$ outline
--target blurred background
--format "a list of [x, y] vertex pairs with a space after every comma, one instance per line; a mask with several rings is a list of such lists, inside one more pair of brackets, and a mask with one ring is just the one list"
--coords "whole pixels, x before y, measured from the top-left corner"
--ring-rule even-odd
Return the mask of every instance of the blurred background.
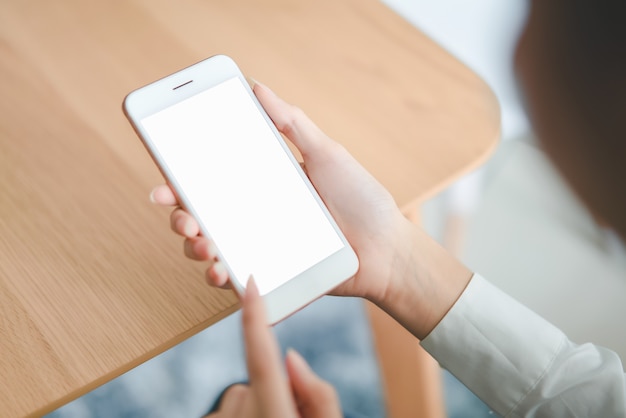
[[[477, 73], [491, 86], [501, 104], [502, 140], [495, 154], [484, 167], [459, 181], [447, 190], [424, 204], [422, 215], [423, 225], [433, 236], [475, 270], [559, 326], [576, 342], [593, 341], [611, 348], [626, 359], [626, 340], [616, 332], [626, 311], [618, 296], [626, 293], [626, 253], [621, 243], [590, 216], [553, 168], [533, 136], [513, 74], [512, 58], [516, 40], [527, 13], [527, 2], [523, 0], [477, 0], [470, 2], [459, 0], [383, 0], [387, 5], [430, 36]], [[202, 415], [225, 386], [246, 379], [238, 314], [235, 314], [161, 355], [49, 415], [53, 417], [190, 417]], [[317, 372], [337, 387], [347, 417], [384, 417], [379, 373], [374, 356], [370, 332], [362, 303], [354, 299], [326, 297], [277, 326], [276, 330], [283, 348], [293, 347], [307, 358]], [[443, 372], [448, 417], [472, 417], [493, 416], [492, 412], [450, 375]]]

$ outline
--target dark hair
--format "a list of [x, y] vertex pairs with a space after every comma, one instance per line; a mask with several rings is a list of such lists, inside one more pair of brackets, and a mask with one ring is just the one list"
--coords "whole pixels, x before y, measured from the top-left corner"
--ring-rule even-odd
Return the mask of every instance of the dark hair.
[[535, 92], [525, 91], [532, 96], [530, 113], [546, 150], [582, 199], [594, 213], [608, 223], [626, 240], [626, 125], [626, 0], [537, 0], [533, 3], [526, 36], [534, 38], [528, 47], [538, 51], [529, 55], [542, 63], [521, 63], [531, 67], [531, 83]]

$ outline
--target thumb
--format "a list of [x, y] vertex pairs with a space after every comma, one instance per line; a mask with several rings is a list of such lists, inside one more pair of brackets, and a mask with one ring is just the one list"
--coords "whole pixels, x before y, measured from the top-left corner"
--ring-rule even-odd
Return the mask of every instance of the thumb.
[[329, 137], [324, 134], [321, 130], [301, 109], [289, 104], [280, 98], [270, 89], [264, 85], [252, 80], [252, 89], [257, 98], [280, 132], [286, 136], [299, 150], [305, 159], [316, 151], [321, 146], [334, 143]]
[[299, 412], [303, 418], [339, 418], [342, 416], [339, 402], [335, 389], [327, 382], [322, 379], [313, 372], [302, 356], [298, 354], [295, 350], [289, 349], [286, 358], [287, 371]]

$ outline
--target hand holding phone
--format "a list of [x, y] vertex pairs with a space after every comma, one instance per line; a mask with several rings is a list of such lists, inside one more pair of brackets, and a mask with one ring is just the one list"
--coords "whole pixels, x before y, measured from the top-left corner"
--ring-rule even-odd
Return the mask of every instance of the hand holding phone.
[[197, 221], [202, 234], [214, 241], [218, 256], [223, 263], [234, 288], [240, 292], [252, 274], [266, 302], [270, 322], [274, 323], [315, 299], [354, 275], [358, 268], [357, 257], [322, 201], [250, 89], [234, 62], [225, 56], [215, 56], [129, 94], [124, 103], [125, 113], [170, 185], [175, 190], [181, 204]]
[[[356, 276], [331, 290], [330, 294], [341, 296], [355, 296], [364, 297], [384, 307], [383, 297], [394, 295], [390, 290], [392, 280], [400, 283], [392, 287], [400, 287], [405, 292], [410, 291], [401, 274], [407, 267], [399, 264], [414, 245], [409, 232], [414, 228], [400, 212], [390, 194], [341, 146], [329, 137], [310, 120], [303, 111], [285, 102], [264, 85], [257, 83], [252, 87], [255, 95], [280, 132], [291, 142], [297, 146], [303, 157], [303, 165], [309, 178], [327, 205], [342, 230], [359, 256], [360, 266]], [[190, 259], [210, 261], [207, 271], [207, 283], [217, 287], [227, 286], [228, 274], [219, 260], [215, 261], [217, 256], [213, 243], [205, 237], [197, 235], [199, 230], [197, 223], [189, 213], [177, 208], [172, 211], [170, 224], [173, 231], [185, 238], [185, 253]], [[152, 198], [158, 205], [176, 207], [178, 203], [170, 185], [161, 185], [153, 189]], [[388, 304], [397, 305], [396, 300], [389, 300]]]

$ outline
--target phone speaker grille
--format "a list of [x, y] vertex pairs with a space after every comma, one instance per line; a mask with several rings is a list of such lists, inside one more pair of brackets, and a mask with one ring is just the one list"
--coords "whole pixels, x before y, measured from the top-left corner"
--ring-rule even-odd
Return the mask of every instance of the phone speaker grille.
[[193, 80], [190, 80], [177, 86], [172, 89], [172, 90], [176, 90], [180, 88], [193, 82]]

